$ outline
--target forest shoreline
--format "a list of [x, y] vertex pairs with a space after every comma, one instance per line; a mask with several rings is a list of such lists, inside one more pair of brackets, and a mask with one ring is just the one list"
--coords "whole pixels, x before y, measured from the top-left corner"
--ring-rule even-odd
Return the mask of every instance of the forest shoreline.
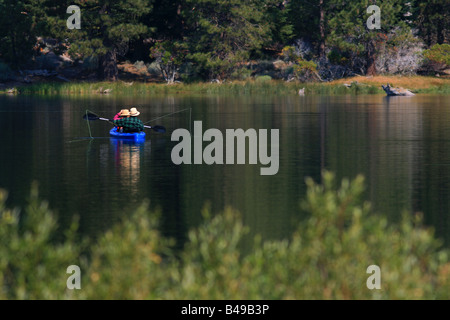
[[361, 76], [340, 79], [328, 82], [307, 82], [275, 80], [264, 76], [249, 80], [227, 81], [221, 83], [211, 82], [176, 83], [169, 85], [163, 82], [155, 81], [148, 82], [140, 80], [136, 81], [125, 81], [121, 80], [113, 82], [101, 81], [83, 81], [63, 82], [44, 80], [27, 84], [14, 82], [0, 84], [0, 93], [11, 94], [66, 95], [84, 95], [88, 94], [111, 95], [119, 94], [124, 95], [173, 94], [225, 94], [229, 93], [238, 94], [271, 94], [294, 95], [303, 94], [308, 95], [385, 94], [381, 86], [388, 84], [394, 87], [399, 87], [407, 89], [417, 94], [450, 94], [450, 76], [441, 77], [431, 76], [394, 76], [390, 75], [369, 77]]

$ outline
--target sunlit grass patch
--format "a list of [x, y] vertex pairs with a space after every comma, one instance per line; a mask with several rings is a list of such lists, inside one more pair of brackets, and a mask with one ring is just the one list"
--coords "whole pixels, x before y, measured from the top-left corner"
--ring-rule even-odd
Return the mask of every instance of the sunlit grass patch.
[[449, 84], [444, 80], [438, 81], [436, 86], [432, 86], [433, 81], [425, 83], [425, 79], [419, 80], [414, 78], [409, 82], [398, 77], [391, 78], [381, 77], [374, 79], [356, 77], [358, 78], [343, 79], [332, 82], [312, 82], [304, 83], [296, 81], [289, 82], [260, 77], [255, 80], [233, 81], [227, 81], [220, 83], [203, 82], [183, 83], [177, 83], [170, 85], [163, 83], [126, 82], [122, 81], [112, 82], [46, 83], [38, 83], [19, 87], [19, 92], [23, 94], [58, 95], [126, 95], [133, 96], [159, 94], [239, 94], [243, 95], [258, 94], [281, 95], [298, 95], [300, 89], [305, 88], [305, 95], [348, 95], [371, 94], [385, 94], [380, 85], [390, 83], [395, 86], [401, 86], [422, 92], [448, 93]]

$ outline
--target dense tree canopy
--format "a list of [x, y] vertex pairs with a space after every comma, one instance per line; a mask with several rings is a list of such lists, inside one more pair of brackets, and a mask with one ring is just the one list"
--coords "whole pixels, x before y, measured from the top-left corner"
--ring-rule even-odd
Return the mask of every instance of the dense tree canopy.
[[33, 49], [36, 43], [36, 37], [40, 35], [44, 30], [45, 24], [42, 18], [44, 14], [44, 10], [39, 5], [39, 0], [18, 1], [12, 0], [0, 0], [0, 61], [4, 61], [16, 69], [24, 61], [30, 58], [33, 54]]
[[435, 44], [442, 44], [445, 42], [449, 43], [450, 33], [450, 1], [446, 0], [420, 1], [415, 0], [413, 8], [415, 21], [421, 35], [428, 46]]
[[[409, 28], [403, 18], [403, 7], [404, 1], [400, 0], [380, 1], [373, 1], [361, 0], [346, 2], [339, 0], [330, 0], [330, 4], [328, 10], [330, 31], [328, 39], [329, 43], [333, 45], [350, 61], [354, 62], [356, 58], [362, 56], [365, 63], [365, 68], [368, 75], [376, 75], [376, 69], [375, 64], [378, 49], [382, 42], [386, 40], [386, 34], [396, 27], [404, 30]], [[380, 28], [369, 28], [368, 21], [375, 12], [367, 9], [371, 4], [377, 4], [380, 9]]]
[[187, 35], [191, 51], [190, 57], [196, 64], [205, 77], [223, 79], [229, 72], [229, 68], [237, 64], [241, 64], [249, 58], [251, 53], [260, 49], [270, 36], [269, 22], [264, 19], [264, 12], [257, 7], [264, 2], [256, 0], [243, 1], [239, 0], [186, 0], [186, 5], [183, 14], [189, 27]]
[[[331, 77], [353, 73], [373, 75], [388, 70], [399, 70], [399, 66], [378, 70], [377, 66], [395, 61], [395, 51], [400, 47], [402, 56], [409, 55], [416, 61], [405, 65], [420, 65], [418, 50], [428, 49], [437, 44], [448, 44], [450, 40], [450, 2], [446, 0], [421, 1], [415, 0], [358, 0], [354, 1], [332, 0], [178, 0], [171, 1], [155, 0], [95, 0], [51, 1], [26, 0], [20, 1], [0, 0], [0, 62], [14, 69], [24, 68], [40, 54], [36, 47], [38, 37], [55, 39], [76, 62], [88, 58], [97, 62], [99, 79], [118, 80], [118, 63], [127, 59], [149, 63], [163, 59], [154, 52], [163, 50], [160, 43], [164, 43], [166, 57], [170, 56], [166, 48], [183, 48], [181, 55], [173, 50], [169, 53], [178, 58], [171, 78], [171, 82], [179, 70], [188, 70], [192, 77], [204, 80], [222, 80], [238, 75], [254, 61], [274, 61], [280, 57], [283, 48], [293, 47], [302, 61], [313, 61], [318, 65], [319, 73], [324, 76], [325, 67]], [[67, 29], [67, 19], [71, 15], [65, 11], [71, 5], [77, 5], [81, 10], [81, 29]], [[381, 29], [369, 29], [366, 23], [371, 14], [366, 9], [371, 5], [377, 5], [381, 11]]]
[[[131, 42], [149, 32], [152, 28], [139, 20], [142, 16], [152, 11], [152, 1], [138, 0], [140, 1], [130, 0], [113, 1], [103, 0], [85, 0], [83, 1], [60, 1], [57, 6], [49, 7], [47, 11], [49, 23], [55, 25], [52, 29], [51, 35], [58, 38], [67, 39], [70, 48], [68, 52], [73, 58], [78, 59], [91, 56], [98, 58], [99, 69], [98, 70], [100, 78], [110, 80], [117, 80], [118, 76], [117, 62], [118, 56], [124, 56], [128, 51]], [[65, 10], [71, 5], [78, 5], [81, 11], [81, 29], [67, 29], [66, 20], [70, 17]]]

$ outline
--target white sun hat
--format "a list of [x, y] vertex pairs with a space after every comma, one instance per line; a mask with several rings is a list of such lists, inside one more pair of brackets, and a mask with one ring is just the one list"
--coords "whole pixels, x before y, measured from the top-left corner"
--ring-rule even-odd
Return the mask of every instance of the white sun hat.
[[140, 113], [141, 112], [137, 111], [137, 109], [133, 107], [133, 108], [130, 109], [130, 115], [133, 116], [138, 116]]

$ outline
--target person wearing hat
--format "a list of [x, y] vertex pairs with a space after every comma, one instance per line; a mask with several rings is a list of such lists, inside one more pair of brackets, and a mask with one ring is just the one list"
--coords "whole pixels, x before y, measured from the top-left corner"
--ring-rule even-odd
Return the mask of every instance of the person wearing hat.
[[136, 117], [141, 114], [140, 113], [135, 107], [134, 107], [130, 109], [130, 114], [132, 117]]
[[118, 120], [127, 116], [130, 112], [128, 109], [121, 109], [114, 117], [113, 119], [116, 120]]
[[138, 112], [136, 108], [132, 108], [129, 110], [127, 109], [121, 110], [120, 116], [124, 117], [123, 118], [116, 120], [111, 121], [117, 126], [123, 128], [122, 132], [126, 133], [131, 132], [139, 132], [144, 130], [144, 126], [141, 120], [137, 117], [140, 113], [141, 112]]
[[[122, 109], [114, 116], [113, 120], [118, 120], [123, 118], [130, 115], [128, 114], [130, 113], [128, 109]], [[123, 128], [118, 126], [117, 126], [117, 131], [123, 132]]]

